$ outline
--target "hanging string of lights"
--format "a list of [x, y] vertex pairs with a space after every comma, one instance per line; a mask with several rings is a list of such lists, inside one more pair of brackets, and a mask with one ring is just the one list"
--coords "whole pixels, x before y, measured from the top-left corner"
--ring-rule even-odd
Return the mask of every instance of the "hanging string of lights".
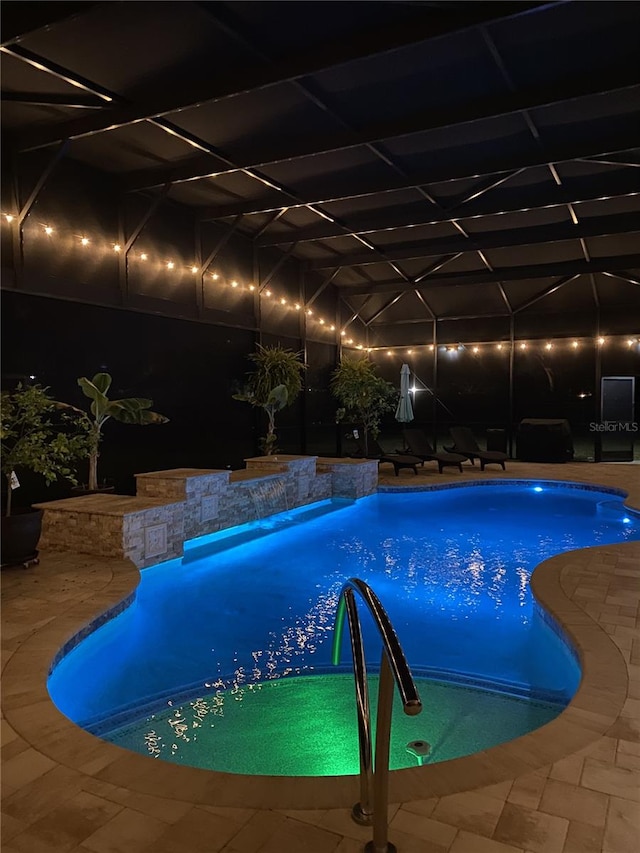
[[[194, 275], [198, 275], [239, 292], [254, 293], [258, 291], [260, 297], [284, 309], [305, 313], [308, 322], [314, 323], [328, 332], [336, 332], [336, 326], [299, 301], [292, 301], [268, 287], [261, 290], [253, 283], [241, 283], [235, 278], [230, 279], [217, 270], [205, 269], [194, 263], [184, 266], [170, 258], [155, 258], [146, 251], [129, 251], [127, 261], [136, 261], [172, 271], [189, 271]], [[620, 341], [628, 348], [640, 348], [640, 333], [629, 336], [618, 336], [590, 338], [556, 338], [544, 341], [520, 340], [513, 342], [514, 348], [523, 352], [529, 350], [547, 352], [564, 349], [575, 350], [592, 343], [599, 347]], [[433, 353], [436, 348], [435, 344], [416, 345], [409, 349], [405, 345], [368, 347], [350, 337], [345, 328], [339, 331], [342, 346], [369, 353], [384, 352], [390, 357], [394, 355], [403, 356], [429, 352]], [[437, 353], [453, 357], [463, 354], [479, 355], [489, 352], [508, 354], [511, 349], [511, 341], [484, 342], [473, 343], [437, 344]], [[72, 239], [75, 244], [85, 248], [92, 245], [92, 240], [85, 234], [73, 234]], [[49, 223], [40, 223], [40, 230], [47, 238], [55, 238], [59, 232]], [[123, 253], [123, 246], [116, 242], [108, 243], [109, 250], [117, 254]], [[18, 220], [12, 213], [2, 213], [5, 222], [10, 225]]]
[[[535, 352], [551, 353], [555, 351], [577, 351], [590, 345], [594, 345], [599, 348], [604, 348], [610, 344], [623, 346], [628, 349], [637, 348], [640, 353], [640, 335], [612, 335], [608, 337], [555, 338], [551, 340], [518, 340], [513, 343], [514, 350], [522, 352], [528, 351]], [[493, 352], [505, 355], [509, 354], [511, 350], [511, 341], [490, 342], [485, 341], [474, 343], [438, 344], [437, 349], [438, 353], [454, 357], [464, 353], [471, 354], [475, 356]], [[426, 352], [433, 353], [436, 348], [434, 344], [415, 346], [408, 348], [404, 344], [392, 347], [380, 346], [369, 348], [368, 352], [384, 352], [388, 357], [417, 355]]]

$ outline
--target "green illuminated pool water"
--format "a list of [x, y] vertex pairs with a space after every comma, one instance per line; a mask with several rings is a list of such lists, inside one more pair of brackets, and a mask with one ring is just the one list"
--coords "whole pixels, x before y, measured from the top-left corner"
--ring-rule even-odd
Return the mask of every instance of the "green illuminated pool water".
[[[286, 677], [236, 687], [194, 698], [101, 735], [119, 746], [175, 763], [240, 774], [303, 776], [357, 775], [359, 766], [353, 675], [349, 674]], [[512, 739], [543, 725], [561, 713], [562, 705], [521, 698], [456, 684], [418, 678], [416, 682], [423, 702], [423, 712], [417, 717], [405, 716], [397, 698], [394, 706], [390, 761], [391, 770], [413, 766], [419, 761], [405, 749], [410, 741], [425, 740], [431, 745], [430, 764], [470, 754]], [[370, 676], [370, 690], [374, 716], [377, 678]]]

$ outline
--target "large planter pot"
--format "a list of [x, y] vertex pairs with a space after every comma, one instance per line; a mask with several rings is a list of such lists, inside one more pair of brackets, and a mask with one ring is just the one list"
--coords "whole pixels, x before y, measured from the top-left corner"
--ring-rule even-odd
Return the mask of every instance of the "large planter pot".
[[11, 516], [2, 516], [1, 525], [2, 540], [1, 545], [1, 566], [26, 565], [37, 563], [37, 546], [41, 534], [43, 510], [39, 509], [18, 509], [13, 512]]

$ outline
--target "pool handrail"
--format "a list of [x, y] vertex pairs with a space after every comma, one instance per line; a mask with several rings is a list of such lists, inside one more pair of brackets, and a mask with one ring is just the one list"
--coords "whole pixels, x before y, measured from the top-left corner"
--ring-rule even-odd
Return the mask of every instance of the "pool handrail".
[[[422, 704], [412, 675], [396, 633], [384, 608], [373, 590], [362, 579], [352, 578], [344, 583], [339, 596], [334, 628], [332, 664], [339, 665], [345, 611], [349, 625], [356, 695], [360, 760], [360, 801], [352, 807], [352, 818], [361, 825], [373, 825], [373, 840], [364, 848], [371, 853], [393, 853], [396, 847], [388, 842], [388, 782], [393, 686], [394, 679], [402, 701], [404, 713], [411, 716], [421, 713]], [[380, 668], [374, 770], [371, 739], [371, 721], [363, 640], [354, 591], [359, 593], [373, 618], [383, 643]]]

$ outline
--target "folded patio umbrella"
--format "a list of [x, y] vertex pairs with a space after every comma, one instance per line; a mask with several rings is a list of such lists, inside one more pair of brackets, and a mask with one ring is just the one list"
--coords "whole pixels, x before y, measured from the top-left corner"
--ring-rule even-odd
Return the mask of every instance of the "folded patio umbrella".
[[395, 415], [396, 420], [401, 423], [410, 423], [414, 418], [413, 410], [410, 393], [410, 369], [407, 364], [403, 364], [401, 369], [400, 390], [400, 396]]

